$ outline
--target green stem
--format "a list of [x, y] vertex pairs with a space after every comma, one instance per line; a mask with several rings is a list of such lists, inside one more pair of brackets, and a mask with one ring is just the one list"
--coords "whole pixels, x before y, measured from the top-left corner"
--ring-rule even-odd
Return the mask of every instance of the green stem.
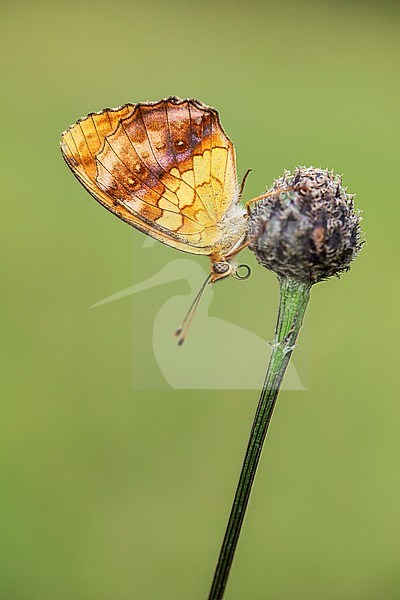
[[291, 278], [281, 278], [280, 283], [280, 302], [274, 342], [267, 372], [254, 420], [233, 504], [212, 584], [208, 600], [222, 600], [240, 533], [264, 441], [272, 415], [281, 384], [300, 330], [310, 294], [310, 284]]

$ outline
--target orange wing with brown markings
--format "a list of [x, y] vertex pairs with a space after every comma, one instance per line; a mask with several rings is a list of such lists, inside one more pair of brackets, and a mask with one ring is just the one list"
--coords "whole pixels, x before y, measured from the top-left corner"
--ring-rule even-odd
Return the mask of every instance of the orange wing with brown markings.
[[190, 253], [220, 256], [228, 252], [244, 238], [246, 230], [245, 212], [239, 204], [234, 146], [221, 128], [217, 111], [194, 100], [183, 100], [174, 97], [155, 103], [131, 104], [90, 114], [69, 128], [62, 136], [61, 148], [64, 158], [76, 176], [94, 198], [119, 217], [138, 229], [171, 246]]

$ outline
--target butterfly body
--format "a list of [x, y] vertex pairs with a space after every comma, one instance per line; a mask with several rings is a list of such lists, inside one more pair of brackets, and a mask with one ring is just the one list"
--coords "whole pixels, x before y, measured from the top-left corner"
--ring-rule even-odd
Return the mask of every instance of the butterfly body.
[[121, 219], [157, 240], [185, 252], [210, 256], [211, 263], [210, 281], [214, 282], [236, 272], [229, 260], [243, 244], [247, 236], [248, 221], [246, 212], [239, 202], [239, 190], [234, 147], [223, 131], [217, 111], [195, 100], [187, 100], [171, 97], [156, 103], [131, 104], [90, 114], [79, 120], [62, 134], [61, 149], [64, 158], [76, 177], [97, 201]]

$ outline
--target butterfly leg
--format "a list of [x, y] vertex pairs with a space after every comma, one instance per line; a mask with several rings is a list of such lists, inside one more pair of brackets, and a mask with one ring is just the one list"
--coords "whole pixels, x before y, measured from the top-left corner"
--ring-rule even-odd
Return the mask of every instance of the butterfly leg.
[[[246, 203], [247, 214], [250, 215], [250, 206], [251, 204], [260, 200], [271, 196], [275, 194], [279, 194], [285, 192], [291, 191], [295, 188], [291, 188], [279, 189], [271, 191], [267, 193], [252, 199]], [[251, 245], [258, 237], [258, 235], [255, 235], [250, 238], [244, 241], [241, 245], [236, 248], [231, 252], [224, 257], [224, 260], [228, 260], [245, 248]]]
[[284, 192], [293, 191], [294, 189], [292, 186], [291, 188], [279, 189], [273, 190], [271, 191], [254, 198], [246, 202], [246, 206], [247, 214], [250, 215], [250, 205], [265, 198], [269, 197], [273, 195], [282, 193]]
[[256, 235], [248, 239], [244, 242], [238, 247], [224, 257], [225, 261], [230, 259], [242, 250], [250, 245], [257, 239], [258, 235]]

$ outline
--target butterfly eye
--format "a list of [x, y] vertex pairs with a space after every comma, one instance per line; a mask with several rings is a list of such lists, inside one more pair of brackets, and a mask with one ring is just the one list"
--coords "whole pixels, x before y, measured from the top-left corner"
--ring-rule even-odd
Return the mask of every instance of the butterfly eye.
[[217, 262], [212, 265], [214, 273], [219, 274], [223, 274], [227, 272], [230, 268], [230, 266], [228, 262]]

